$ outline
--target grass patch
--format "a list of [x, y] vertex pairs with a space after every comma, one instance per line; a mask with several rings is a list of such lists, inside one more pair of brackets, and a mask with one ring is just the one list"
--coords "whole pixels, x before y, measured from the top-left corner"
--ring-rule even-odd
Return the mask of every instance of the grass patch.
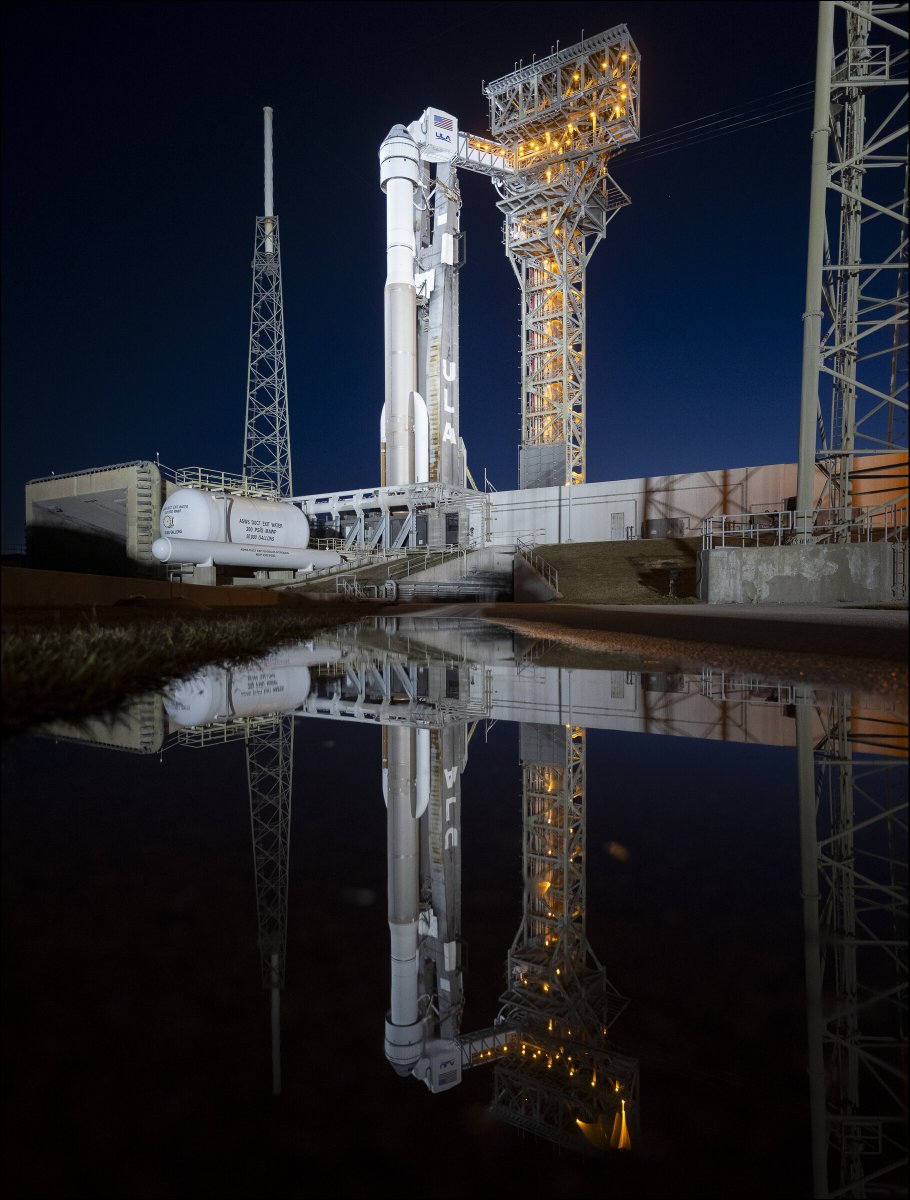
[[262, 609], [240, 613], [170, 613], [156, 610], [118, 609], [98, 610], [91, 614], [33, 613], [5, 621], [0, 642], [0, 666], [2, 670], [2, 733], [5, 738], [52, 719], [74, 720], [113, 712], [137, 695], [162, 687], [208, 664], [242, 662], [261, 656], [278, 646], [310, 638], [319, 631], [345, 624], [373, 611], [370, 607], [338, 604], [308, 610]]
[[535, 551], [558, 571], [560, 592], [565, 602], [602, 604], [651, 604], [696, 603], [696, 558], [701, 539], [677, 538], [627, 541], [571, 543], [536, 546]]

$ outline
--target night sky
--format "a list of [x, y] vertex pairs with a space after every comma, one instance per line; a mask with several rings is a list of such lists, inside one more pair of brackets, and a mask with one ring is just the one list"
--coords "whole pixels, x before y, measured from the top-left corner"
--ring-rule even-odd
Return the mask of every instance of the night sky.
[[[162, 464], [239, 470], [242, 451], [254, 220], [262, 210], [262, 105], [275, 108], [275, 197], [280, 218], [295, 492], [304, 493], [378, 483], [378, 424], [383, 395], [384, 200], [378, 186], [378, 147], [393, 123], [411, 121], [431, 104], [455, 113], [467, 131], [487, 130], [482, 83], [510, 72], [517, 64], [625, 21], [641, 52], [643, 137], [811, 81], [814, 73], [816, 5], [811, 3], [471, 3], [5, 4], [3, 23], [3, 547], [23, 543], [24, 485], [29, 478], [161, 455]], [[613, 160], [612, 173], [634, 202], [616, 217], [588, 273], [588, 479], [595, 480], [796, 460], [811, 116], [808, 105], [789, 117], [658, 156]], [[519, 291], [501, 244], [500, 220], [489, 181], [461, 173], [468, 262], [461, 274], [461, 428], [474, 478], [516, 487], [519, 422]]]

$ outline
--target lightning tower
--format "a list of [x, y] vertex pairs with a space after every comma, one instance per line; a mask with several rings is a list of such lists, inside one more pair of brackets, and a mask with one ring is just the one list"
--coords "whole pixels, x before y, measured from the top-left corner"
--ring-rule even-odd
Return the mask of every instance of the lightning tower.
[[[908, 248], [907, 157], [908, 60], [907, 3], [876, 2], [837, 3], [827, 0], [820, 3], [813, 139], [806, 302], [803, 324], [803, 362], [797, 510], [812, 512], [816, 467], [825, 481], [818, 506], [832, 515], [820, 523], [837, 527], [846, 541], [864, 481], [855, 468], [855, 455], [875, 455], [874, 473], [890, 504], [906, 505]], [[812, 530], [805, 528], [800, 540], [812, 540]]]
[[814, 1197], [905, 1196], [907, 1163], [907, 1020], [908, 968], [906, 727], [872, 718], [846, 695], [836, 695], [826, 704], [819, 704], [810, 693], [797, 696], [796, 717], [808, 1023], [808, 1056]]
[[283, 309], [278, 218], [274, 213], [273, 193], [272, 108], [264, 107], [264, 215], [257, 218], [254, 246], [253, 274], [243, 466], [243, 475], [247, 486], [272, 490], [278, 498], [292, 495], [292, 483]]
[[[264, 216], [256, 218], [243, 472], [245, 486], [272, 490], [278, 498], [292, 495], [284, 326], [278, 222], [273, 201], [272, 108], [264, 107]], [[278, 717], [273, 729], [253, 733], [247, 741], [246, 753], [263, 986], [270, 990], [273, 1092], [280, 1093], [280, 993], [285, 981], [288, 863], [291, 812], [294, 721], [292, 714]]]

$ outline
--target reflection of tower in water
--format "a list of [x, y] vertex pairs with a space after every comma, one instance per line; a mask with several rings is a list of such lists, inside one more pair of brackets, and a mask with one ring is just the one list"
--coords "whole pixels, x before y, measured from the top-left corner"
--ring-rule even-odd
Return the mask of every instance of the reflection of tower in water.
[[797, 695], [796, 716], [806, 960], [809, 1078], [814, 1196], [906, 1195], [908, 1106], [907, 1085], [907, 731], [906, 720], [888, 720], [853, 705], [848, 694], [837, 695], [822, 704], [808, 691]]
[[495, 1065], [492, 1113], [507, 1122], [559, 1144], [578, 1149], [580, 1132], [598, 1149], [628, 1149], [638, 1114], [638, 1061], [613, 1052], [609, 1040], [612, 1025], [628, 1003], [609, 983], [587, 940], [585, 900], [585, 731], [577, 726], [554, 726], [525, 723], [521, 727], [521, 758], [523, 773], [524, 912], [508, 957], [508, 983], [498, 1020], [520, 1031], [513, 1053], [498, 1058]]
[[280, 994], [285, 982], [287, 930], [288, 872], [291, 815], [294, 718], [290, 713], [275, 717], [274, 726], [250, 730], [246, 750], [260, 951], [263, 987], [270, 990], [273, 1094], [279, 1094], [281, 1090], [280, 1037]]

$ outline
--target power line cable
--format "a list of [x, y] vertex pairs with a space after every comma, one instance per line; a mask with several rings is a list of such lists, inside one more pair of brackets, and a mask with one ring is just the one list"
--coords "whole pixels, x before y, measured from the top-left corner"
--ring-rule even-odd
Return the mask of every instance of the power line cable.
[[680, 139], [668, 144], [638, 153], [636, 146], [623, 153], [622, 162], [639, 162], [678, 150], [690, 145], [694, 145], [716, 139], [741, 130], [755, 128], [808, 110], [811, 106], [811, 100], [801, 105], [769, 115], [760, 117], [757, 115], [751, 119], [738, 122], [716, 129], [703, 131], [698, 135]]
[[623, 162], [640, 161], [744, 129], [751, 128], [788, 117], [811, 107], [814, 86], [811, 82], [784, 89], [767, 97], [761, 98], [697, 118], [644, 138], [623, 153]]

